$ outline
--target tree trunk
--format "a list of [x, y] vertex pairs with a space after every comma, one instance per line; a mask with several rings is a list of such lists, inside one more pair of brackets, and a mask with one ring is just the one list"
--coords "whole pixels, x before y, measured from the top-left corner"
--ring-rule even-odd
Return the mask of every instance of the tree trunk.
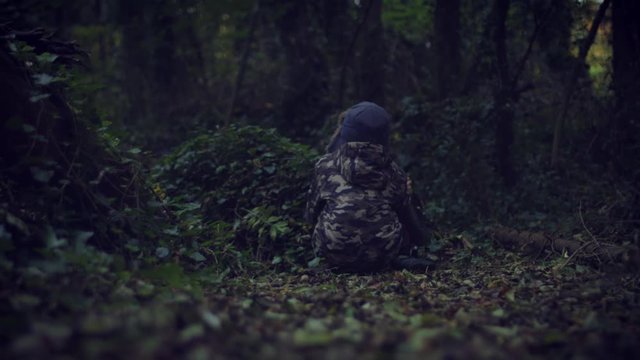
[[612, 144], [612, 163], [616, 165], [617, 171], [627, 178], [634, 185], [635, 194], [631, 207], [629, 218], [637, 219], [640, 215], [640, 156], [637, 156], [640, 152], [640, 20], [640, 2], [636, 0], [613, 0], [612, 18], [613, 26], [613, 84], [616, 100], [616, 114], [613, 120], [613, 135], [608, 139]]
[[496, 111], [495, 138], [495, 147], [498, 170], [506, 186], [510, 187], [514, 185], [516, 181], [516, 176], [511, 157], [511, 147], [513, 143], [513, 123], [512, 94], [512, 86], [507, 55], [506, 40], [506, 22], [511, 0], [496, 0], [494, 7], [494, 29], [492, 38], [495, 52], [496, 69], [498, 73], [498, 83], [494, 90], [494, 99]]
[[570, 53], [571, 49], [571, 30], [573, 26], [573, 19], [568, 0], [554, 1], [549, 4], [546, 2], [533, 2], [533, 15], [540, 20], [544, 17], [548, 17], [545, 21], [547, 25], [540, 28], [540, 33], [538, 37], [538, 43], [544, 54], [546, 62], [552, 72], [563, 74], [569, 71], [574, 60]]
[[289, 0], [283, 6], [284, 11], [277, 17], [276, 21], [286, 59], [286, 85], [284, 89], [282, 104], [282, 127], [289, 129], [288, 136], [297, 136], [310, 131], [321, 126], [328, 108], [327, 98], [328, 88], [328, 70], [324, 53], [319, 47], [318, 30], [314, 23], [318, 20], [314, 7], [318, 4], [296, 0]]
[[614, 123], [614, 135], [613, 139], [615, 155], [621, 157], [621, 167], [630, 167], [626, 160], [632, 160], [635, 154], [637, 165], [638, 139], [640, 124], [640, 22], [640, 2], [636, 0], [614, 0], [612, 12], [613, 28], [613, 84], [616, 100], [616, 115]]
[[552, 146], [551, 165], [555, 167], [558, 163], [560, 138], [564, 120], [567, 115], [571, 100], [578, 77], [585, 63], [587, 55], [595, 39], [600, 24], [604, 18], [607, 9], [611, 0], [604, 0], [601, 4], [593, 20], [589, 33], [582, 43], [578, 56], [578, 61], [575, 63], [573, 71], [568, 80], [568, 84], [565, 89], [565, 94], [563, 104], [555, 123], [553, 142]]
[[149, 60], [153, 75], [150, 79], [151, 101], [153, 105], [151, 109], [152, 121], [167, 124], [172, 123], [173, 113], [183, 105], [185, 100], [188, 96], [187, 78], [185, 69], [178, 58], [176, 50], [177, 41], [174, 29], [176, 22], [176, 17], [170, 5], [156, 5], [151, 12], [151, 28], [152, 56]]
[[344, 47], [341, 54], [342, 59], [339, 76], [336, 102], [337, 108], [341, 110], [343, 106], [343, 102], [346, 91], [346, 86], [347, 68], [350, 63], [350, 61], [354, 56], [355, 46], [367, 18], [371, 9], [371, 4], [369, 2], [362, 13], [360, 21], [358, 22], [348, 43], [343, 41]]
[[132, 2], [125, 0], [121, 0], [119, 7], [120, 11], [119, 15], [122, 26], [122, 50], [121, 54], [122, 58], [122, 81], [121, 85], [129, 104], [125, 104], [126, 110], [126, 117], [123, 122], [127, 126], [139, 126], [147, 116], [151, 107], [149, 101], [147, 88], [148, 74], [148, 43], [145, 30], [146, 30], [143, 22], [144, 6], [142, 2]]
[[257, 1], [252, 12], [249, 27], [249, 31], [245, 42], [243, 51], [236, 76], [229, 106], [225, 118], [224, 125], [225, 127], [229, 125], [237, 100], [243, 82], [247, 64], [250, 54], [255, 31], [260, 8], [259, 7], [259, 1]]
[[618, 108], [622, 110], [627, 108], [631, 109], [640, 106], [639, 102], [640, 98], [640, 20], [640, 2], [633, 0], [614, 0], [612, 16], [613, 22], [613, 85], [617, 101]]
[[435, 13], [435, 42], [436, 64], [435, 74], [437, 90], [437, 99], [443, 99], [455, 94], [458, 88], [461, 58], [460, 60], [460, 0], [438, 0], [436, 4]]
[[385, 99], [384, 85], [385, 73], [385, 48], [383, 34], [383, 27], [381, 19], [382, 7], [382, 0], [366, 0], [363, 5], [364, 8], [369, 8], [368, 15], [365, 19], [360, 42], [358, 58], [359, 68], [359, 100], [364, 100], [373, 102], [384, 107]]

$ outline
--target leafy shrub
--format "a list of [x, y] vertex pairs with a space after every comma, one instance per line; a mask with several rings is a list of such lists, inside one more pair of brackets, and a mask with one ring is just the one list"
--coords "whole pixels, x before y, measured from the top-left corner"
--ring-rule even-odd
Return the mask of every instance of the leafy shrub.
[[87, 94], [70, 95], [68, 89], [76, 84], [78, 73], [71, 65], [79, 62], [82, 52], [72, 44], [54, 40], [45, 30], [15, 31], [0, 25], [0, 59], [3, 69], [0, 78], [0, 91], [3, 102], [0, 112], [0, 288], [1, 324], [0, 337], [5, 344], [36, 327], [36, 323], [54, 316], [84, 311], [93, 306], [95, 301], [104, 299], [140, 268], [158, 261], [152, 252], [157, 242], [165, 240], [164, 227], [173, 226], [159, 207], [147, 206], [155, 198], [148, 187], [146, 174], [139, 148], [125, 150], [105, 128], [97, 129], [89, 107], [77, 106], [91, 100]]
[[147, 189], [144, 168], [136, 151], [125, 152], [103, 136], [104, 132], [96, 129], [92, 119], [74, 106], [88, 99], [69, 97], [68, 88], [76, 83], [79, 71], [70, 65], [80, 62], [83, 52], [73, 44], [56, 41], [44, 30], [35, 30], [27, 36], [3, 26], [0, 30], [0, 56], [8, 65], [6, 71], [9, 76], [0, 79], [0, 92], [11, 95], [0, 111], [0, 246], [0, 267], [14, 269], [16, 273], [37, 261], [56, 263], [57, 268], [77, 269], [81, 266], [66, 261], [65, 256], [95, 260], [94, 251], [104, 251], [121, 256], [131, 255], [127, 249], [135, 239], [156, 239], [164, 219], [159, 211], [144, 206], [153, 194]]
[[[169, 203], [201, 203], [203, 231], [208, 234], [212, 224], [226, 223], [232, 225], [227, 229], [235, 235], [224, 242], [232, 241], [241, 249], [250, 249], [258, 259], [264, 260], [285, 253], [297, 256], [304, 256], [308, 247], [301, 242], [306, 232], [303, 228], [302, 218], [308, 183], [317, 153], [305, 146], [278, 135], [273, 129], [264, 129], [254, 126], [232, 126], [221, 130], [204, 134], [186, 142], [162, 160], [155, 168], [156, 178]], [[220, 247], [225, 245], [218, 242], [215, 246]]]

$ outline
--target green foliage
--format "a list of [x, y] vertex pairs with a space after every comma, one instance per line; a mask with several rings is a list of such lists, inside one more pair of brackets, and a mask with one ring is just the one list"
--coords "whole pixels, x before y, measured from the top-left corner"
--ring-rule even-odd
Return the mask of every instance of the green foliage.
[[33, 83], [20, 83], [15, 86], [29, 95], [28, 99], [20, 99], [38, 111], [37, 121], [30, 117], [28, 112], [14, 114], [11, 120], [2, 123], [3, 140], [12, 144], [14, 153], [3, 153], [0, 157], [2, 169], [0, 201], [1, 222], [19, 249], [15, 251], [16, 261], [23, 257], [22, 250], [34, 251], [41, 245], [57, 244], [55, 248], [75, 246], [76, 250], [81, 249], [74, 234], [93, 234], [82, 238], [80, 242], [103, 248], [123, 249], [123, 239], [133, 234], [139, 235], [156, 225], [152, 224], [154, 216], [134, 204], [148, 197], [141, 174], [143, 170], [139, 158], [127, 154], [105, 142], [94, 132], [92, 123], [77, 110], [66, 104], [64, 94], [73, 78], [72, 71], [57, 62], [62, 56], [46, 52], [37, 53], [33, 47], [21, 41], [10, 41], [8, 46], [11, 56], [27, 68], [18, 67], [9, 70], [32, 77]]
[[[170, 204], [188, 203], [201, 204], [202, 232], [209, 234], [216, 231], [215, 237], [230, 237], [229, 232], [233, 233], [239, 249], [250, 249], [257, 259], [268, 259], [286, 252], [296, 256], [303, 256], [308, 246], [301, 241], [305, 232], [302, 220], [308, 184], [317, 154], [306, 146], [298, 144], [278, 135], [274, 130], [267, 130], [253, 126], [232, 126], [218, 131], [201, 135], [185, 143], [160, 161], [154, 172], [160, 188], [165, 193]], [[221, 251], [222, 243], [217, 243], [216, 252]], [[221, 233], [221, 225], [225, 228]]]
[[429, 29], [433, 21], [433, 6], [431, 2], [420, 0], [384, 0], [384, 11], [382, 14], [382, 20], [385, 26], [402, 34], [407, 39], [415, 43], [419, 43], [423, 40], [426, 33], [425, 29]]
[[[11, 119], [1, 119], [0, 130], [3, 146], [0, 155], [0, 284], [4, 291], [0, 295], [0, 303], [4, 309], [0, 316], [2, 341], [18, 332], [31, 327], [30, 319], [36, 314], [72, 313], [85, 310], [131, 278], [131, 271], [153, 266], [160, 262], [153, 253], [155, 242], [168, 243], [171, 238], [164, 232], [173, 225], [164, 217], [160, 207], [150, 205], [153, 194], [148, 187], [139, 149], [126, 149], [105, 129], [96, 129], [88, 112], [83, 112], [82, 100], [90, 100], [79, 95], [70, 100], [66, 97], [68, 86], [77, 86], [72, 69], [59, 63], [58, 58], [71, 63], [73, 50], [58, 43], [52, 49], [62, 51], [64, 55], [41, 52], [23, 42], [10, 41], [0, 44], [0, 56], [13, 58], [15, 66], [6, 69], [6, 73], [14, 77], [16, 107], [8, 107]], [[45, 38], [39, 46], [48, 46]]]
[[[360, 7], [344, 2], [259, 2], [255, 35], [248, 37], [255, 0], [119, 1], [38, 1], [0, 0], [12, 22], [55, 27], [80, 42], [92, 57], [91, 71], [77, 70], [64, 44], [46, 37], [30, 44], [1, 33], [0, 46], [17, 69], [2, 69], [1, 81], [8, 75], [19, 75], [5, 84], [9, 95], [24, 93], [23, 111], [0, 119], [0, 335], [4, 357], [53, 358], [272, 357], [285, 353], [294, 358], [359, 354], [368, 357], [485, 357], [542, 356], [623, 357], [637, 352], [638, 278], [635, 274], [606, 274], [571, 261], [572, 253], [551, 260], [529, 259], [494, 247], [479, 229], [493, 219], [511, 226], [551, 230], [575, 240], [629, 245], [638, 242], [637, 184], [625, 184], [583, 155], [595, 140], [587, 130], [608, 120], [606, 97], [600, 105], [591, 92], [609, 94], [610, 47], [603, 35], [588, 57], [592, 82], [581, 83], [566, 121], [565, 165], [552, 171], [546, 161], [549, 139], [567, 69], [553, 69], [554, 58], [571, 65], [569, 38], [560, 33], [588, 25], [593, 13], [586, 11], [575, 24], [559, 10], [563, 3], [550, 1], [513, 2], [508, 22], [508, 63], [517, 72], [534, 26], [531, 6], [563, 15], [544, 22], [518, 85], [534, 84], [514, 104], [514, 163], [521, 178], [513, 189], [503, 189], [494, 171], [494, 121], [489, 89], [497, 71], [488, 27], [491, 7], [485, 2], [461, 1], [460, 27], [463, 74], [470, 77], [469, 97], [433, 103], [398, 98], [431, 96], [432, 61], [441, 55], [430, 50], [434, 3], [421, 0], [385, 0], [382, 15], [387, 53], [386, 102], [389, 113], [399, 114], [393, 138], [400, 164], [410, 172], [430, 218], [441, 228], [429, 246], [430, 258], [438, 261], [438, 269], [422, 274], [394, 271], [372, 275], [338, 275], [318, 270], [319, 259], [310, 260], [309, 229], [301, 223], [306, 190], [317, 153], [263, 128], [235, 126], [199, 134], [182, 143], [192, 129], [213, 129], [224, 121], [246, 44], [248, 61], [231, 120], [274, 125], [308, 139], [330, 136], [336, 121], [319, 131], [314, 125], [338, 110], [332, 104], [357, 100], [365, 77], [358, 61], [370, 32]], [[183, 143], [157, 162], [150, 178], [151, 146], [160, 153]], [[322, 74], [320, 82], [306, 82], [309, 68]], [[310, 59], [288, 56], [314, 52]], [[341, 100], [325, 89], [343, 91]], [[277, 114], [292, 113], [295, 120]]]

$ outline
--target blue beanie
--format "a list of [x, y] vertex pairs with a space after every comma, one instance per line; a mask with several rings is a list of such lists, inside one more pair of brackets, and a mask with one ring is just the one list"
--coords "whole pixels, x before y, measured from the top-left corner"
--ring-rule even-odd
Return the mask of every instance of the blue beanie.
[[335, 143], [335, 149], [348, 142], [367, 142], [387, 146], [389, 137], [391, 117], [383, 108], [372, 102], [360, 102], [347, 110], [338, 138]]

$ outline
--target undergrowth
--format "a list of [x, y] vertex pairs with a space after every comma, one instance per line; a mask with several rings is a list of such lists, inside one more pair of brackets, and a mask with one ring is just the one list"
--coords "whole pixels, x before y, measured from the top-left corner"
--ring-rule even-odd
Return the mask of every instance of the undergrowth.
[[215, 132], [206, 133], [186, 142], [160, 161], [154, 169], [154, 177], [161, 195], [187, 225], [187, 231], [197, 229], [203, 246], [208, 248], [210, 254], [216, 256], [232, 246], [234, 250], [249, 251], [254, 259], [278, 264], [284, 260], [295, 263], [310, 258], [303, 216], [307, 190], [316, 153], [304, 145], [292, 142], [273, 131], [253, 126], [231, 126]]
[[[529, 228], [568, 223], [566, 231], [631, 242], [638, 232], [620, 224], [630, 216], [628, 189], [619, 184], [593, 193], [593, 187], [606, 187], [606, 176], [588, 184], [589, 173], [570, 166], [565, 173], [547, 173], [535, 157], [519, 166], [530, 175], [513, 193], [495, 192], [490, 136], [480, 121], [463, 121], [487, 117], [487, 103], [461, 100], [443, 104], [408, 104], [395, 139], [400, 163], [410, 171], [418, 192], [425, 195], [426, 212], [441, 229], [429, 249], [442, 266], [434, 273], [389, 272], [370, 276], [337, 275], [304, 269], [311, 257], [308, 228], [301, 219], [316, 151], [278, 135], [276, 131], [253, 126], [233, 126], [195, 136], [158, 161], [152, 170], [143, 165], [151, 155], [121, 142], [105, 122], [92, 123], [78, 98], [64, 99], [67, 87], [74, 84], [74, 73], [56, 55], [9, 39], [0, 55], [13, 57], [24, 88], [22, 102], [45, 116], [18, 112], [1, 126], [4, 141], [0, 162], [0, 345], [16, 357], [37, 358], [60, 357], [175, 357], [186, 354], [197, 359], [216, 355], [276, 358], [282, 351], [301, 358], [322, 345], [349, 358], [362, 353], [374, 357], [439, 354], [443, 359], [453, 356], [516, 357], [524, 352], [544, 356], [558, 354], [604, 354], [611, 347], [622, 357], [634, 352], [638, 315], [638, 277], [623, 275], [605, 279], [594, 269], [559, 258], [532, 260], [498, 249], [478, 231], [457, 231], [496, 217]], [[560, 189], [562, 181], [579, 185]], [[566, 218], [549, 219], [558, 213]]]
[[469, 229], [497, 223], [522, 229], [551, 232], [567, 237], [588, 237], [590, 232], [600, 240], [626, 245], [638, 245], [637, 212], [635, 205], [639, 196], [633, 184], [616, 174], [608, 165], [597, 162], [587, 150], [593, 141], [588, 132], [581, 136], [574, 136], [572, 146], [563, 149], [563, 157], [570, 160], [553, 169], [550, 165], [547, 144], [543, 140], [547, 135], [540, 125], [520, 114], [516, 121], [521, 122], [513, 150], [514, 163], [518, 181], [512, 188], [505, 187], [496, 171], [492, 111], [493, 102], [477, 97], [449, 99], [439, 103], [426, 103], [407, 98], [397, 122], [393, 141], [398, 160], [413, 178], [414, 188], [423, 199], [425, 212], [436, 225], [444, 229]]

